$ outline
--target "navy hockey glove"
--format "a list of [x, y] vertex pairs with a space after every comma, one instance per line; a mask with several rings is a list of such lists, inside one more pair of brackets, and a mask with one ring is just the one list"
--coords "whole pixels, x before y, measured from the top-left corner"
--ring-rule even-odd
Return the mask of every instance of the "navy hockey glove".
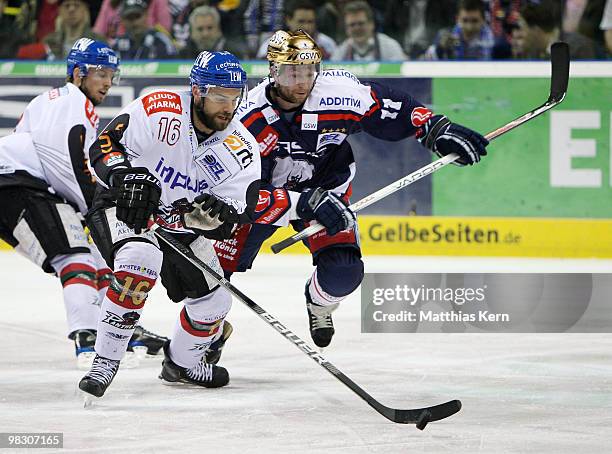
[[111, 183], [112, 187], [111, 191], [116, 201], [116, 213], [117, 219], [124, 222], [128, 227], [133, 228], [137, 235], [147, 228], [150, 217], [157, 212], [161, 195], [161, 185], [158, 179], [153, 175], [145, 167], [137, 167], [117, 170], [111, 174]]
[[349, 208], [342, 199], [330, 191], [327, 191], [321, 188], [315, 188], [302, 193], [299, 198], [296, 209], [298, 216], [305, 221], [315, 220], [326, 227], [328, 235], [332, 236], [342, 231], [353, 227], [355, 223], [355, 215]]
[[453, 123], [446, 117], [442, 115], [435, 115], [429, 119], [423, 127], [423, 132], [421, 136], [418, 140], [429, 149], [435, 152], [438, 156], [442, 157], [454, 152], [459, 155], [459, 159], [455, 162], [461, 165], [472, 165], [480, 161], [481, 157], [487, 155], [486, 146], [490, 143], [487, 139], [477, 132], [458, 124]]
[[190, 229], [199, 234], [211, 239], [223, 239], [231, 237], [236, 224], [239, 222], [239, 215], [234, 207], [217, 198], [214, 194], [201, 194], [195, 198], [191, 206], [191, 210], [182, 214], [182, 222], [184, 227]]

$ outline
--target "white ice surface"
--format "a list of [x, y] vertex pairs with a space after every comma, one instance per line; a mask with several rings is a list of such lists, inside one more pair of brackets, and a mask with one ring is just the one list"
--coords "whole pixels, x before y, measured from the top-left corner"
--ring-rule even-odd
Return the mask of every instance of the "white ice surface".
[[[447, 420], [430, 424], [425, 431], [387, 421], [240, 303], [236, 301], [229, 317], [236, 329], [221, 359], [231, 376], [230, 386], [216, 390], [164, 386], [157, 378], [162, 358], [145, 360], [138, 368], [121, 370], [104, 398], [97, 400], [92, 409], [85, 409], [75, 387], [83, 372], [76, 370], [71, 342], [66, 339], [64, 313], [59, 282], [12, 252], [0, 253], [0, 432], [64, 432], [64, 453], [211, 452], [228, 453], [261, 452], [298, 453], [513, 452], [605, 452], [612, 438], [612, 334], [360, 334], [359, 292], [354, 293], [334, 315], [337, 336], [323, 355], [385, 405], [402, 408], [422, 406], [457, 398], [463, 401], [463, 410]], [[302, 287], [311, 270], [308, 256], [260, 256], [253, 271], [236, 277], [234, 284], [309, 343]], [[366, 257], [367, 272], [494, 272], [612, 272], [612, 261], [571, 261], [545, 260]], [[180, 306], [169, 302], [159, 284], [148, 300], [142, 319], [144, 327], [168, 336]]]

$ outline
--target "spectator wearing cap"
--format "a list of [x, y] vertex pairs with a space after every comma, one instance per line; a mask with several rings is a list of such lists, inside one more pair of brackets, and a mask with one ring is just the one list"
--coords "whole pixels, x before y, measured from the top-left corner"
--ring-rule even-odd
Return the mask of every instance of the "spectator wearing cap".
[[485, 17], [485, 7], [482, 0], [459, 0], [455, 26], [450, 30], [442, 30], [438, 33], [434, 42], [426, 52], [425, 58], [431, 60], [491, 60], [495, 40], [491, 28], [487, 25]]
[[[313, 38], [322, 51], [324, 60], [328, 60], [336, 49], [338, 44], [328, 35], [318, 32], [316, 22], [316, 6], [309, 0], [298, 0], [287, 4], [286, 8], [285, 19], [287, 27], [290, 31], [304, 30]], [[255, 58], [262, 59], [266, 58], [269, 39], [267, 39], [261, 45]]]
[[407, 59], [399, 43], [385, 34], [375, 32], [375, 24], [373, 11], [366, 1], [355, 1], [346, 4], [343, 11], [343, 16], [345, 31], [348, 38], [340, 44], [331, 57], [331, 61], [374, 61], [378, 60], [389, 61], [398, 61]]
[[230, 52], [240, 59], [246, 58], [246, 46], [223, 35], [221, 28], [221, 20], [219, 12], [215, 8], [208, 6], [200, 6], [193, 10], [189, 18], [190, 30], [190, 36], [185, 46], [180, 52], [180, 57], [186, 59], [193, 60], [203, 51], [209, 51], [213, 52], [224, 51]]
[[[125, 30], [121, 22], [120, 8], [122, 0], [104, 0], [94, 24], [93, 30], [97, 33], [106, 37], [111, 45], [116, 37], [125, 33]], [[168, 0], [149, 0], [146, 7], [147, 12], [146, 16], [147, 26], [151, 28], [157, 27], [169, 32], [172, 26], [172, 21], [169, 10], [168, 4]]]
[[537, 1], [529, 1], [521, 10], [521, 14], [518, 22], [519, 27], [513, 35], [513, 42], [514, 52], [518, 58], [531, 59], [549, 59], [551, 44], [557, 41], [566, 41], [569, 45], [571, 59], [596, 59], [596, 45], [591, 39], [574, 32], [563, 32], [561, 28], [561, 15], [559, 11], [557, 2], [553, 0], [539, 0]]
[[47, 60], [64, 60], [75, 42], [80, 38], [89, 38], [95, 40], [104, 41], [104, 38], [96, 34], [91, 28], [89, 5], [85, 0], [59, 0], [59, 13], [56, 22], [56, 28], [54, 32], [49, 34], [42, 41], [48, 48]]
[[122, 60], [162, 59], [175, 58], [177, 52], [170, 39], [166, 34], [155, 29], [151, 28], [147, 25], [147, 3], [143, 0], [124, 0], [120, 8], [121, 23], [126, 31], [123, 35], [117, 37], [113, 47], [119, 53]]

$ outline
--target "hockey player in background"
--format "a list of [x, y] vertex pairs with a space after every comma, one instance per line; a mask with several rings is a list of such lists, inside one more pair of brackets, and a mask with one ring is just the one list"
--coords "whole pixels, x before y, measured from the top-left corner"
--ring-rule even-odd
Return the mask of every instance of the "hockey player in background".
[[248, 99], [239, 107], [238, 116], [258, 141], [262, 162], [262, 187], [256, 212], [256, 224], [242, 226], [231, 239], [215, 244], [226, 276], [250, 269], [263, 242], [280, 226], [291, 224], [299, 232], [313, 219], [326, 226], [325, 230], [304, 241], [311, 252], [315, 268], [304, 289], [311, 336], [318, 347], [330, 345], [334, 331], [331, 314], [345, 298], [359, 286], [364, 276], [355, 215], [347, 207], [355, 166], [352, 150], [346, 139], [351, 134], [362, 131], [381, 139], [394, 141], [414, 136], [425, 146], [440, 156], [455, 152], [459, 154], [459, 165], [473, 165], [485, 154], [488, 141], [478, 133], [452, 122], [443, 115], [436, 115], [407, 94], [379, 84], [363, 85], [354, 75], [344, 70], [320, 70], [321, 50], [309, 35], [300, 30], [296, 32], [277, 31], [270, 40], [267, 55], [270, 67], [269, 77], [250, 91]]
[[[119, 62], [115, 52], [104, 43], [81, 37], [74, 45], [67, 58], [67, 76], [65, 85], [43, 93], [30, 102], [12, 134], [0, 139], [0, 203], [3, 207], [0, 213], [0, 237], [47, 272], [56, 274], [61, 279], [68, 326], [68, 337], [74, 341], [79, 366], [87, 368], [92, 362], [98, 315], [100, 308], [99, 297], [104, 294], [111, 278], [110, 270], [104, 263], [95, 246], [89, 244], [82, 222], [93, 198], [96, 183], [87, 166], [86, 151], [95, 139], [99, 120], [94, 108], [104, 101], [119, 72]], [[146, 345], [150, 354], [158, 353], [166, 339], [139, 328], [130, 341], [130, 347]]]
[[257, 201], [261, 171], [257, 141], [234, 115], [247, 87], [247, 76], [236, 57], [227, 52], [202, 52], [196, 59], [190, 74], [191, 92], [157, 90], [136, 100], [123, 109], [101, 134], [90, 150], [91, 165], [101, 185], [88, 218], [92, 236], [114, 273], [114, 279], [103, 301], [95, 349], [97, 354], [91, 369], [79, 383], [80, 389], [98, 397], [102, 396], [116, 374], [149, 292], [160, 277], [170, 299], [183, 305], [174, 327], [171, 340], [164, 345], [165, 356], [160, 377], [167, 382], [182, 382], [208, 387], [222, 387], [230, 381], [227, 369], [216, 365], [223, 341], [231, 331], [231, 326], [223, 320], [231, 307], [231, 294], [162, 242], [149, 230], [152, 214], [159, 226], [191, 249], [193, 253], [220, 273], [222, 272], [211, 241], [229, 238], [238, 224], [251, 221]]

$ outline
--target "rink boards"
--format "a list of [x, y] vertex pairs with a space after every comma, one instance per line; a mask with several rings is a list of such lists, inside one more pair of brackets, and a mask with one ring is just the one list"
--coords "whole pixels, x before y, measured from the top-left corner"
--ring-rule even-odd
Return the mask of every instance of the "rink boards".
[[[449, 166], [382, 200], [360, 213], [360, 231], [364, 254], [399, 255], [601, 258], [612, 258], [612, 115], [612, 62], [572, 62], [570, 83], [567, 98], [559, 107], [493, 142], [488, 148], [490, 154], [477, 166], [465, 168]], [[453, 120], [485, 133], [530, 110], [545, 100], [548, 93], [550, 65], [546, 62], [525, 62], [497, 63], [407, 62], [402, 64], [386, 63], [334, 64], [335, 68], [345, 68], [365, 81], [376, 81], [407, 91], [436, 111], [445, 113]], [[362, 133], [350, 137], [357, 165], [352, 198], [353, 202], [431, 162], [432, 156], [412, 139], [385, 143]], [[0, 62], [0, 136], [10, 133], [29, 100], [44, 90], [63, 83], [64, 65], [35, 62]], [[168, 62], [127, 63], [122, 66], [122, 84], [113, 88], [105, 104], [97, 109], [104, 124], [133, 99], [156, 88], [185, 88], [190, 62]], [[245, 67], [253, 84], [267, 73], [267, 64], [247, 62]], [[273, 240], [285, 238], [292, 230], [278, 231]], [[296, 245], [286, 253], [304, 253], [305, 247]], [[261, 252], [269, 252], [269, 240]]]

